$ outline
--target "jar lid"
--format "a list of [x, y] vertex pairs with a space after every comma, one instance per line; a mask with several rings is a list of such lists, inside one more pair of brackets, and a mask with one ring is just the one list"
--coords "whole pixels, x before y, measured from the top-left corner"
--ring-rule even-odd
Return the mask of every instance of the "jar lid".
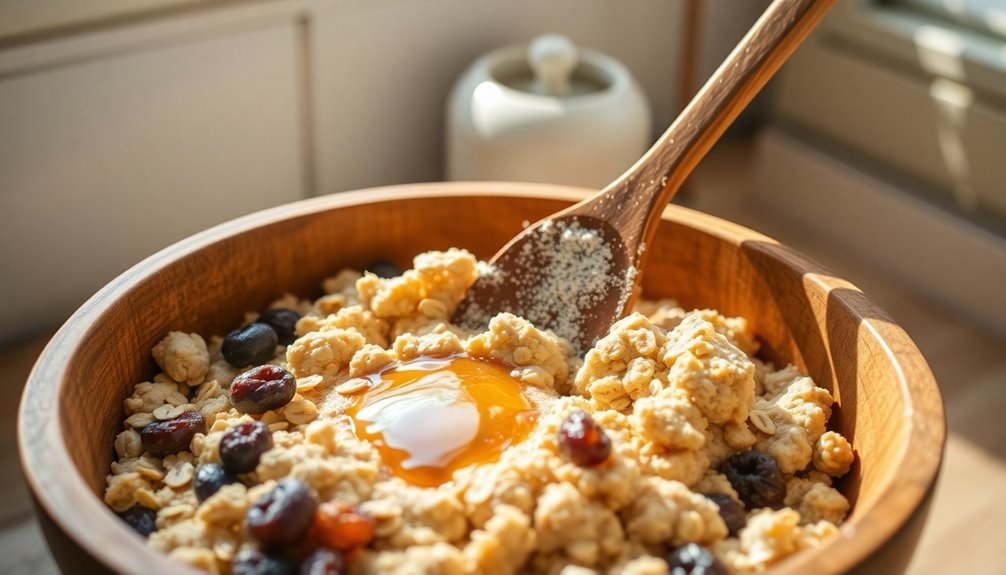
[[526, 47], [501, 53], [489, 67], [487, 71], [491, 79], [508, 88], [528, 94], [556, 98], [566, 98], [600, 93], [610, 90], [616, 85], [627, 79], [627, 72], [615, 61], [600, 54], [580, 49], [567, 37], [556, 34], [548, 34], [537, 37]]

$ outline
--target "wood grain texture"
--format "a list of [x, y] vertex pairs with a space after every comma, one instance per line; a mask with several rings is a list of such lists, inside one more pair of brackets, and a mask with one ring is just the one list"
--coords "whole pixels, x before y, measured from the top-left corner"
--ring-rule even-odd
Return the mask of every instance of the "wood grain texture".
[[[100, 502], [104, 479], [113, 456], [112, 443], [123, 417], [121, 405], [136, 383], [154, 374], [149, 349], [170, 329], [222, 334], [241, 321], [244, 310], [258, 309], [286, 291], [317, 296], [320, 280], [344, 266], [360, 267], [379, 257], [405, 264], [419, 251], [459, 246], [487, 258], [527, 220], [542, 217], [584, 197], [585, 191], [544, 185], [454, 183], [391, 187], [317, 198], [254, 214], [198, 234], [145, 260], [107, 286], [79, 310], [52, 339], [29, 377], [19, 417], [19, 443], [27, 477], [42, 510], [53, 522], [44, 522], [60, 567], [67, 573], [94, 571], [83, 559], [93, 557], [112, 572], [189, 573], [148, 548]], [[843, 488], [856, 504], [839, 536], [818, 550], [797, 555], [776, 567], [774, 574], [842, 573], [865, 561], [900, 531], [890, 553], [909, 553], [919, 534], [905, 526], [929, 495], [940, 464], [945, 432], [942, 405], [934, 378], [912, 341], [887, 315], [867, 301], [857, 289], [777, 242], [732, 223], [674, 206], [665, 211], [651, 248], [650, 263], [642, 284], [649, 297], [676, 297], [687, 307], [712, 307], [746, 317], [765, 344], [767, 359], [798, 364], [835, 393], [838, 402], [832, 426], [853, 439], [859, 458]]]

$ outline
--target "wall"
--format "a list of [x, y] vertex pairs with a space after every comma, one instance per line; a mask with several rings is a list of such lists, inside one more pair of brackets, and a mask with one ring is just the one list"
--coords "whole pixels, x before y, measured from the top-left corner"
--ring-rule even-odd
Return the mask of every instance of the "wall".
[[[444, 104], [452, 83], [478, 55], [502, 45], [526, 42], [540, 33], [556, 32], [568, 35], [575, 43], [607, 53], [621, 60], [639, 80], [655, 108], [654, 131], [668, 125], [678, 110], [676, 81], [680, 73], [680, 3], [663, 0], [640, 0], [628, 3], [599, 0], [508, 1], [406, 0], [373, 0], [365, 2], [334, 2], [319, 9], [312, 25], [314, 94], [318, 98], [315, 128], [318, 188], [323, 193], [389, 183], [442, 179]], [[360, 135], [349, 143], [346, 134]]]

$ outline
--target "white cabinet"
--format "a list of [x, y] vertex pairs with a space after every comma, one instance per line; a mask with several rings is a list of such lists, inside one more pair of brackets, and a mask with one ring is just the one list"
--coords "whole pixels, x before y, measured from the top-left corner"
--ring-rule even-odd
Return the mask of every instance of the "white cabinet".
[[9, 0], [1, 0], [0, 5], [0, 38], [6, 39], [31, 34], [50, 32], [65, 27], [81, 26], [116, 18], [134, 18], [151, 13], [162, 12], [183, 7], [190, 8], [194, 6], [209, 4], [213, 0]]
[[[118, 51], [98, 34], [92, 40], [101, 50], [80, 60], [62, 58], [44, 66], [45, 54], [31, 53], [32, 67], [0, 74], [0, 319], [0, 341], [59, 322], [92, 293], [129, 266], [166, 245], [209, 226], [246, 213], [306, 196], [302, 60], [300, 27], [295, 18], [270, 17], [229, 25], [201, 35], [187, 27], [182, 39], [161, 38], [144, 44], [143, 38], [126, 38], [128, 48]], [[57, 45], [50, 52], [64, 54]]]

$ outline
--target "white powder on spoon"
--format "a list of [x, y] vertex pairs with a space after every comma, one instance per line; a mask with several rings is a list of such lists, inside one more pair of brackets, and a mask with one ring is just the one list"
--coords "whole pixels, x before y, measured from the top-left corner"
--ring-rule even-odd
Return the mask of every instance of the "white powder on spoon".
[[[502, 289], [502, 301], [483, 300], [477, 289], [472, 302], [468, 300], [459, 320], [465, 326], [484, 327], [495, 313], [509, 311], [526, 318], [538, 327], [552, 329], [556, 334], [569, 340], [581, 352], [592, 345], [594, 341], [585, 341], [580, 326], [593, 316], [610, 315], [613, 320], [620, 317], [634, 284], [636, 269], [631, 266], [625, 274], [615, 274], [615, 256], [610, 241], [597, 229], [582, 225], [575, 217], [561, 220], [547, 220], [529, 231], [516, 256], [520, 266], [508, 265], [501, 268], [489, 265], [480, 267], [479, 287], [487, 287], [491, 293], [508, 281], [513, 284], [512, 298]], [[606, 311], [603, 304], [611, 298], [613, 293], [617, 295], [616, 309]], [[520, 272], [508, 278], [505, 270], [518, 268]]]

